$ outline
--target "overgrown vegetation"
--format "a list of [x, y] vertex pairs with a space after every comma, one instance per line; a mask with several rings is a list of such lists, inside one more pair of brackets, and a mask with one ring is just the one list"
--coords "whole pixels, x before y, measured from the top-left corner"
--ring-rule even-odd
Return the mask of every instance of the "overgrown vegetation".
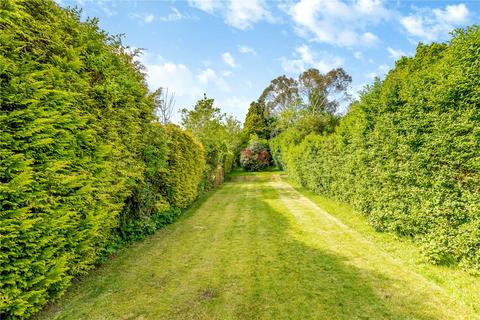
[[472, 272], [480, 271], [480, 200], [479, 193], [480, 165], [478, 153], [480, 146], [480, 134], [478, 128], [480, 117], [480, 27], [474, 26], [464, 30], [457, 30], [450, 42], [443, 44], [419, 45], [414, 58], [401, 58], [383, 82], [378, 80], [373, 85], [366, 88], [359, 101], [354, 104], [333, 133], [325, 132], [306, 134], [295, 128], [286, 130], [271, 142], [274, 157], [298, 182], [312, 190], [353, 204], [355, 208], [367, 216], [369, 221], [377, 230], [386, 231], [414, 238], [422, 244], [425, 256], [434, 264], [458, 264]]

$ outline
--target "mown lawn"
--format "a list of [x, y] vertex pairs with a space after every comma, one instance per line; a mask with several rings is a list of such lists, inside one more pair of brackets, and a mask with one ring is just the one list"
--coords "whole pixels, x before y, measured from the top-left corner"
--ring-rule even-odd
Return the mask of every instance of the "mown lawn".
[[[417, 260], [416, 248], [385, 235], [376, 236], [349, 208], [294, 188], [283, 180], [277, 172], [252, 175], [236, 176], [202, 203], [200, 207], [191, 210], [178, 222], [161, 230], [147, 240], [122, 251], [116, 257], [75, 285], [59, 303], [50, 306], [37, 318], [42, 319], [477, 319], [479, 279], [460, 272], [426, 265]], [[449, 281], [442, 277], [450, 275], [453, 279]]]

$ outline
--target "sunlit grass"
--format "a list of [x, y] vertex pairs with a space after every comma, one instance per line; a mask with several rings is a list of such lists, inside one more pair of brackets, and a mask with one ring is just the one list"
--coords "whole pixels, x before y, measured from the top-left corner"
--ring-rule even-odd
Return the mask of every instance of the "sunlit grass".
[[412, 270], [419, 273], [444, 289], [455, 299], [463, 302], [473, 309], [478, 316], [476, 318], [480, 319], [480, 277], [475, 277], [457, 268], [433, 265], [425, 260], [418, 245], [407, 238], [399, 238], [392, 234], [377, 232], [367, 223], [367, 219], [362, 215], [355, 211], [347, 204], [340, 203], [320, 195], [317, 195], [310, 191], [300, 186], [285, 176], [282, 178], [289, 182], [298, 191], [319, 206], [351, 228], [358, 232], [366, 239], [374, 243], [376, 247], [386, 252], [399, 259]]
[[[442, 269], [417, 263], [417, 253], [410, 246], [387, 235], [374, 234], [364, 221], [348, 208], [307, 193], [308, 198], [335, 215], [332, 217], [282, 180], [277, 173], [242, 175], [237, 173], [222, 188], [215, 192], [197, 208], [192, 208], [180, 221], [161, 230], [144, 242], [133, 245], [74, 286], [60, 302], [49, 307], [39, 318], [68, 319], [451, 319], [475, 319], [474, 310], [463, 303], [475, 305], [468, 295], [456, 294], [453, 285], [441, 286], [434, 278], [443, 276]], [[447, 271], [456, 277], [447, 283], [477, 280], [458, 271]]]

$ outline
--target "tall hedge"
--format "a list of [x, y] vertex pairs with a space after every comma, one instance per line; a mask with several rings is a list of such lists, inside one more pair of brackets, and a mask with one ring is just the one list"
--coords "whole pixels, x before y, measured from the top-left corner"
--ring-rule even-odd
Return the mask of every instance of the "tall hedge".
[[480, 27], [474, 26], [464, 30], [456, 31], [451, 41], [444, 44], [419, 45], [414, 57], [400, 59], [384, 81], [378, 81], [363, 93], [358, 103], [354, 104], [333, 135], [309, 135], [298, 144], [290, 142], [296, 133], [284, 132], [272, 142], [275, 158], [284, 164], [291, 175], [304, 185], [318, 193], [322, 193], [351, 203], [366, 216], [376, 229], [416, 238], [422, 245], [425, 254], [432, 262], [440, 264], [458, 264], [474, 272], [480, 269], [480, 49]]
[[206, 164], [205, 155], [203, 147], [190, 133], [174, 125], [166, 126], [167, 141], [169, 152], [167, 160], [168, 168], [161, 174], [163, 195], [166, 197], [171, 205], [178, 208], [185, 208], [195, 200], [199, 193], [200, 184]]
[[165, 171], [170, 169], [167, 166], [167, 159], [169, 151], [167, 144], [167, 136], [164, 128], [159, 122], [153, 122], [144, 133], [144, 148], [142, 157], [145, 167], [144, 173], [142, 177], [136, 181], [136, 185], [129, 197], [127, 199], [124, 208], [118, 216], [118, 223], [113, 241], [108, 247], [107, 254], [112, 250], [116, 250], [117, 246], [137, 240], [141, 240], [146, 236], [152, 233], [162, 226], [173, 221], [179, 212], [178, 208], [171, 206], [167, 198], [161, 193], [164, 186], [162, 176]]
[[75, 276], [88, 270], [99, 256], [109, 238], [117, 216], [138, 180], [142, 179], [145, 166], [143, 160], [144, 145], [142, 136], [151, 122], [153, 110], [141, 70], [124, 51], [119, 39], [109, 36], [99, 29], [95, 20], [81, 22], [77, 12], [59, 8], [53, 1], [41, 0], [0, 0], [0, 318], [24, 318], [34, 313], [49, 300], [60, 295]]

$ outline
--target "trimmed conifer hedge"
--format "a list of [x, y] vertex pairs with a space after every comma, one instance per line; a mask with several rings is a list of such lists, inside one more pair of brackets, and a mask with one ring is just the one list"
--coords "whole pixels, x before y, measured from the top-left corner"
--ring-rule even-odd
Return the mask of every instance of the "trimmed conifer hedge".
[[185, 131], [174, 125], [167, 125], [166, 130], [169, 152], [167, 160], [168, 170], [164, 170], [160, 176], [162, 183], [161, 189], [164, 196], [172, 206], [179, 208], [185, 208], [196, 199], [201, 190], [199, 190], [206, 163], [204, 149], [201, 143], [196, 140], [190, 133]]
[[283, 164], [292, 176], [305, 186], [316, 192], [329, 195], [352, 204], [365, 215], [376, 229], [413, 237], [421, 243], [426, 256], [436, 264], [458, 264], [475, 273], [480, 269], [480, 27], [474, 26], [464, 30], [457, 30], [449, 43], [443, 44], [419, 45], [414, 58], [401, 58], [384, 81], [378, 81], [361, 95], [360, 101], [352, 106], [334, 134], [325, 136], [313, 135], [307, 136], [297, 145], [294, 132], [285, 132], [271, 142], [275, 159]]
[[78, 11], [63, 9], [50, 0], [0, 0], [0, 318], [28, 318], [50, 300], [60, 296], [75, 277], [88, 271], [102, 255], [108, 254], [107, 246], [118, 237], [134, 240], [171, 221], [178, 215], [178, 208], [184, 208], [197, 197], [198, 184], [204, 164], [202, 146], [189, 135], [173, 128], [165, 129], [154, 123], [153, 101], [147, 89], [142, 68], [124, 48], [119, 38], [110, 36], [98, 28], [96, 19], [81, 22]]

